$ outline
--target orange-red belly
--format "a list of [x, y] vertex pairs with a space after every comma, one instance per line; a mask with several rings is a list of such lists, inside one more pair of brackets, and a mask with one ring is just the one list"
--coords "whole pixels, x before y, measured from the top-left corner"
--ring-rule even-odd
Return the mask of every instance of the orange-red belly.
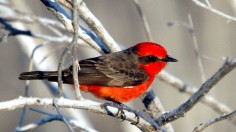
[[110, 98], [114, 100], [114, 101], [121, 102], [127, 102], [132, 100], [138, 97], [146, 91], [150, 85], [153, 80], [154, 79], [150, 79], [144, 83], [141, 84], [133, 87], [131, 88], [114, 87], [104, 86], [85, 85], [80, 84], [80, 89], [85, 92], [89, 92], [93, 94], [99, 98], [107, 99]]

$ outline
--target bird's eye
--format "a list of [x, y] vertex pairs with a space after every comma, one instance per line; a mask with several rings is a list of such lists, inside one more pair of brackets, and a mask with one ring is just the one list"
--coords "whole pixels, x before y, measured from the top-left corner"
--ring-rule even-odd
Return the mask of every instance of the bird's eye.
[[158, 61], [160, 59], [158, 57], [149, 55], [148, 56], [144, 56], [140, 57], [139, 58], [140, 63], [145, 64], [146, 64]]
[[146, 57], [149, 63], [150, 62], [154, 62], [158, 60], [158, 58], [154, 56], [146, 56]]

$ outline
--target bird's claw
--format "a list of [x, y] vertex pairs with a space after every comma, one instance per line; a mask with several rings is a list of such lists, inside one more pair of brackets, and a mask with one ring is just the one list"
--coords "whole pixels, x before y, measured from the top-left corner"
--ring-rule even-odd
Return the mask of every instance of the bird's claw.
[[137, 117], [137, 121], [134, 123], [130, 123], [133, 125], [137, 125], [139, 123], [140, 119], [140, 118], [137, 113], [134, 112], [135, 116], [136, 119]]
[[123, 122], [126, 118], [126, 116], [124, 110], [124, 106], [126, 106], [121, 103], [114, 102], [110, 103], [111, 102], [107, 102], [103, 104], [101, 104], [102, 109], [103, 108], [107, 108], [105, 107], [109, 106], [118, 108], [118, 111], [116, 115], [114, 116], [118, 117], [120, 114], [120, 118], [122, 119]]
[[126, 116], [124, 111], [123, 108], [119, 108], [116, 116], [119, 116], [119, 112], [120, 114], [120, 116], [122, 120], [123, 122], [126, 118]]
[[137, 118], [137, 122], [133, 123], [130, 124], [137, 125], [139, 122], [140, 118], [139, 114], [140, 114], [138, 111], [134, 110], [127, 106], [119, 102], [117, 103], [118, 102], [113, 102], [109, 103], [111, 102], [107, 102], [103, 104], [101, 104], [102, 109], [103, 108], [107, 108], [105, 107], [109, 106], [118, 108], [118, 111], [116, 115], [114, 116], [118, 117], [120, 114], [120, 118], [121, 118], [123, 122], [126, 118], [126, 116], [124, 110], [126, 110], [130, 112], [133, 112], [135, 114], [135, 118]]

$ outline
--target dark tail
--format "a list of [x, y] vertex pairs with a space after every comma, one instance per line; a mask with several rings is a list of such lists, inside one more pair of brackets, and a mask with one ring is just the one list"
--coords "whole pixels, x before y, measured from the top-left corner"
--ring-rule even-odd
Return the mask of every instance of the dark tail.
[[56, 72], [58, 71], [32, 71], [30, 72], [24, 72], [19, 75], [19, 79], [22, 80], [47, 80], [51, 78], [57, 78], [58, 73]]
[[[24, 72], [19, 75], [19, 79], [22, 80], [47, 80], [53, 82], [57, 82], [58, 80], [58, 72], [56, 71], [32, 71], [30, 72]], [[62, 71], [62, 77], [63, 83], [69, 84], [73, 84], [73, 79], [72, 72], [68, 69], [66, 69]]]

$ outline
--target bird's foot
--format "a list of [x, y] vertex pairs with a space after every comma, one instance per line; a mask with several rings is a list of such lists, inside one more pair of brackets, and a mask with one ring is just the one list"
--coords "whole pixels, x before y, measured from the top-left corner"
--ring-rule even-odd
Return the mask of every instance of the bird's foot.
[[101, 107], [106, 109], [107, 106], [109, 106], [113, 107], [118, 108], [118, 111], [116, 115], [114, 116], [119, 116], [120, 114], [120, 118], [121, 118], [123, 122], [126, 118], [126, 116], [124, 110], [126, 110], [135, 114], [135, 118], [137, 118], [137, 122], [133, 123], [130, 123], [134, 125], [135, 125], [139, 123], [139, 118], [141, 114], [140, 115], [140, 111], [136, 110], [133, 109], [129, 107], [122, 103], [115, 101], [111, 101], [113, 102], [107, 102], [103, 104], [101, 104]]

